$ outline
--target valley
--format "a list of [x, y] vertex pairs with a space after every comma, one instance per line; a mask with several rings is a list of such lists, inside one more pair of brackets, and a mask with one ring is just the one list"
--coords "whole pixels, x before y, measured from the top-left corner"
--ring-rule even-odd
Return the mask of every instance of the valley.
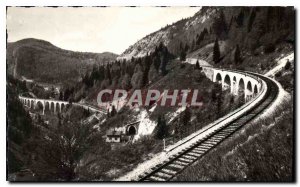
[[[45, 40], [27, 39], [7, 44], [7, 92], [8, 164], [8, 180], [13, 181], [209, 181], [292, 181], [294, 176], [292, 163], [293, 143], [294, 76], [295, 72], [294, 49], [294, 9], [290, 7], [203, 7], [193, 16], [180, 20], [146, 36], [126, 49], [122, 54], [118, 55], [109, 52], [101, 53], [91, 53], [75, 52], [58, 48]], [[139, 104], [138, 98], [134, 106], [127, 105], [129, 99], [110, 100], [106, 105], [100, 105], [98, 95], [100, 91], [121, 89], [129, 93], [136, 91], [156, 90], [161, 93], [166, 89], [169, 96], [165, 106], [160, 105], [164, 97], [164, 94], [148, 105]], [[174, 100], [175, 104], [184, 97], [184, 93], [174, 94], [173, 90], [197, 90], [201, 106], [170, 104]], [[260, 166], [257, 161], [267, 167]], [[252, 150], [258, 150], [256, 155]]]

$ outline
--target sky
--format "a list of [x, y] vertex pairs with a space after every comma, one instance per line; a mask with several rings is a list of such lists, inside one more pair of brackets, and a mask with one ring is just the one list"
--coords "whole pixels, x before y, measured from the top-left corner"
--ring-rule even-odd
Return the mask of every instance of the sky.
[[31, 8], [17, 7], [9, 7], [7, 11], [7, 26], [8, 42], [14, 42], [26, 38], [35, 38], [48, 41], [61, 48], [75, 51], [90, 52], [111, 52], [120, 54], [140, 39], [149, 34], [167, 25], [187, 17], [193, 16], [196, 12], [200, 10], [200, 7], [169, 7], [165, 8], [161, 7], [103, 7], [82, 7], [78, 8], [66, 7], [55, 8], [47, 7], [35, 7]]

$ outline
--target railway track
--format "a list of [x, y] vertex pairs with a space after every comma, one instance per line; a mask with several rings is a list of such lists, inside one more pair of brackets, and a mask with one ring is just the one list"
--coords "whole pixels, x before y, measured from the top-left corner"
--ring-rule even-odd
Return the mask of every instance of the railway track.
[[169, 160], [161, 164], [154, 167], [151, 172], [147, 173], [146, 172], [143, 176], [139, 176], [139, 181], [159, 182], [160, 181], [169, 181], [171, 180], [189, 166], [198, 160], [206, 154], [211, 150], [220, 144], [226, 139], [265, 110], [276, 98], [279, 92], [279, 89], [276, 83], [269, 79], [265, 77], [260, 75], [252, 74], [253, 76], [257, 76], [261, 79], [266, 82], [266, 93], [260, 101], [244, 114], [230, 122], [221, 128], [216, 130], [212, 132], [204, 138], [191, 145], [190, 147], [185, 149], [177, 154], [169, 158]]

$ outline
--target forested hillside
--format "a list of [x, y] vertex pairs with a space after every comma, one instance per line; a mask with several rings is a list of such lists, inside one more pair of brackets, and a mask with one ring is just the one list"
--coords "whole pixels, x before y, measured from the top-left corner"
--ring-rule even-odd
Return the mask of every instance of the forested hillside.
[[27, 79], [32, 79], [36, 81], [44, 82], [49, 83], [58, 83], [71, 81], [73, 82], [78, 80], [86, 71], [91, 69], [94, 64], [104, 64], [109, 62], [115, 59], [116, 55], [112, 53], [93, 53], [75, 52], [61, 49], [57, 47], [46, 41], [34, 39], [25, 39], [19, 41], [7, 44], [7, 72], [15, 77], [20, 78], [24, 77]]
[[[149, 51], [153, 51], [159, 42], [163, 42], [171, 53], [178, 55], [182, 53], [193, 53], [193, 57], [204, 59], [224, 65], [235, 65], [241, 63], [251, 55], [261, 55], [284, 49], [284, 45], [293, 44], [295, 39], [294, 32], [294, 20], [295, 12], [293, 7], [203, 7], [192, 17], [183, 19], [147, 36], [128, 48], [119, 58], [129, 59], [132, 57], [138, 57], [145, 56]], [[201, 48], [216, 43], [216, 41], [223, 42], [221, 47], [225, 49], [217, 58], [212, 58], [212, 51], [201, 53]]]
[[17, 93], [19, 92], [23, 92], [27, 90], [26, 85], [19, 81], [8, 76], [7, 83], [7, 114], [6, 113], [7, 121], [6, 127], [7, 133], [7, 157], [9, 158], [7, 161], [8, 173], [12, 173], [21, 170], [24, 165], [24, 153], [22, 149], [22, 146], [30, 137], [33, 126], [32, 120], [29, 114], [23, 107], [22, 103], [19, 101]]
[[97, 95], [100, 90], [107, 89], [125, 89], [125, 90], [146, 88], [146, 87], [168, 73], [166, 68], [167, 64], [171, 62], [175, 58], [161, 42], [155, 49], [155, 51], [146, 55], [145, 57], [139, 58], [133, 58], [128, 61], [122, 60], [118, 60], [106, 65], [94, 65], [92, 70], [87, 72], [83, 77], [78, 83], [64, 89], [64, 100], [73, 100], [78, 101], [81, 99], [86, 99], [96, 104]]

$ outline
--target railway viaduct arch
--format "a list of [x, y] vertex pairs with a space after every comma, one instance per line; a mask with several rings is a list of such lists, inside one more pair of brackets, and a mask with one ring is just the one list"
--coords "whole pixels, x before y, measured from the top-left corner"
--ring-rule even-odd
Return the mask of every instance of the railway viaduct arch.
[[259, 93], [262, 87], [262, 83], [261, 80], [254, 76], [246, 73], [237, 71], [220, 69], [219, 68], [207, 67], [202, 67], [204, 72], [209, 79], [222, 85], [222, 90], [227, 90], [229, 89], [232, 94], [236, 95], [240, 94], [244, 94], [245, 101], [247, 101], [254, 97], [257, 93]]
[[[45, 114], [45, 109], [49, 108], [49, 110], [54, 112], [55, 113], [59, 111], [60, 112], [61, 112], [63, 108], [64, 108], [71, 104], [70, 103], [66, 101], [55, 100], [47, 99], [30, 98], [30, 97], [19, 96], [19, 100], [23, 103], [23, 105], [27, 106], [30, 108], [35, 108], [39, 105], [42, 105], [43, 115]], [[106, 113], [106, 112], [101, 110], [97, 108], [96, 107], [81, 103], [72, 103], [73, 105], [81, 107], [87, 110], [90, 110], [91, 112]]]
[[58, 109], [60, 113], [64, 107], [65, 108], [68, 104], [69, 106], [69, 102], [63, 101], [54, 100], [44, 99], [31, 98], [27, 97], [19, 96], [19, 100], [26, 106], [30, 108], [35, 108], [39, 105], [41, 105], [43, 110], [43, 114], [45, 113], [45, 109], [48, 108], [49, 108], [49, 110], [54, 112], [55, 113], [56, 113]]

